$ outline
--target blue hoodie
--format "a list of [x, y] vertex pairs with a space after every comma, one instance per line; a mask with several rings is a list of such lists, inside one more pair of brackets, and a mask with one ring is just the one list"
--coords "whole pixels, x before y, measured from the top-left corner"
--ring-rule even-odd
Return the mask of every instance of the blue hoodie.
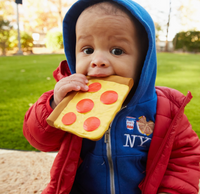
[[[104, 194], [108, 193], [115, 194], [137, 194], [141, 193], [138, 185], [145, 176], [145, 169], [147, 158], [147, 156], [153, 133], [149, 134], [144, 133], [138, 124], [141, 120], [155, 123], [156, 106], [157, 102], [157, 96], [155, 90], [156, 69], [157, 63], [156, 57], [155, 34], [155, 30], [153, 21], [145, 9], [138, 4], [130, 0], [113, 0], [130, 11], [130, 12], [144, 27], [148, 35], [148, 49], [137, 88], [132, 98], [126, 107], [119, 112], [114, 119], [110, 128], [104, 136], [103, 138], [95, 142], [85, 139], [83, 141], [81, 156], [83, 162], [77, 172], [73, 188], [71, 194], [81, 193], [88, 194]], [[71, 73], [75, 73], [75, 66], [76, 62], [75, 55], [75, 48], [76, 40], [75, 27], [77, 19], [83, 10], [92, 5], [103, 0], [79, 0], [69, 10], [64, 18], [63, 25], [64, 49]]]

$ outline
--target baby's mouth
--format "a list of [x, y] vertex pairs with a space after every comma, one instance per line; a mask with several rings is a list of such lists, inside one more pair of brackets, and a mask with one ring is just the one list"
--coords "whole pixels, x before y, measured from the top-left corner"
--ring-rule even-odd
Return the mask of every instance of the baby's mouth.
[[113, 72], [108, 68], [95, 68], [88, 70], [88, 76], [93, 77], [101, 78], [106, 77], [107, 77], [113, 74]]
[[100, 77], [98, 78], [102, 77], [106, 77], [110, 75], [102, 74], [88, 74], [88, 76], [93, 77]]

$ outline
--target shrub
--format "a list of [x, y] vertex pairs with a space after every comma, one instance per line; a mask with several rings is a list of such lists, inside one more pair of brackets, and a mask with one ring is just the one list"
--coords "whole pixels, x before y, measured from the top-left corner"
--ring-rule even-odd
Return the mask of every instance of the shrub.
[[[33, 39], [31, 35], [26, 32], [20, 32], [20, 37], [21, 49], [25, 52], [32, 52], [33, 43]], [[18, 47], [18, 34], [16, 30], [11, 30], [10, 33], [10, 35], [8, 47], [7, 49], [9, 50], [13, 50], [13, 49]]]
[[21, 32], [20, 37], [21, 35], [21, 41], [20, 41], [21, 43], [21, 47], [23, 51], [29, 51], [30, 52], [31, 51], [32, 52], [33, 43], [33, 39], [31, 35], [30, 35], [26, 32]]
[[8, 50], [12, 50], [17, 47], [18, 47], [18, 41], [17, 37], [18, 35], [16, 30], [10, 30], [10, 34], [8, 47], [7, 48]]
[[57, 31], [51, 31], [47, 33], [46, 40], [46, 47], [54, 51], [59, 49], [63, 48], [63, 37], [61, 32]]
[[200, 52], [200, 31], [189, 31], [185, 32], [181, 32], [177, 33], [173, 40], [174, 49], [176, 50], [179, 49], [183, 49], [183, 51], [196, 52]]
[[12, 30], [12, 25], [11, 27], [10, 22], [5, 20], [1, 17], [0, 20], [0, 47], [2, 51], [2, 55], [5, 55], [6, 54], [6, 50], [10, 42], [9, 43], [10, 33], [11, 28]]
[[[6, 50], [13, 50], [13, 49], [18, 47], [18, 34], [16, 30], [13, 30], [12, 26], [10, 26], [10, 23], [2, 20], [0, 22], [0, 47], [2, 50], [2, 54], [4, 55], [6, 54]], [[23, 51], [27, 52], [32, 52], [33, 43], [33, 39], [31, 35], [26, 32], [20, 32], [20, 37], [21, 47]]]

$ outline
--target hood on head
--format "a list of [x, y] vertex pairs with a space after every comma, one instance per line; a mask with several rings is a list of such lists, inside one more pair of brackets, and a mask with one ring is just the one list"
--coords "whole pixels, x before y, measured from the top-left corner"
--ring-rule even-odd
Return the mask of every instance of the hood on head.
[[[135, 2], [131, 0], [106, 0], [108, 1], [112, 1], [117, 3], [121, 5], [127, 9], [144, 27], [148, 35], [148, 49], [142, 70], [138, 86], [133, 98], [130, 103], [133, 105], [139, 103], [147, 101], [155, 97], [155, 85], [156, 73], [157, 61], [156, 57], [155, 34], [155, 29], [154, 24], [152, 19], [148, 13], [145, 9]], [[66, 14], [63, 23], [63, 35], [64, 49], [65, 53], [69, 66], [70, 70], [72, 74], [76, 72], [75, 67], [76, 62], [75, 55], [75, 51], [76, 37], [75, 30], [76, 22], [79, 16], [83, 10], [90, 6], [103, 1], [101, 0], [79, 0], [72, 6]]]

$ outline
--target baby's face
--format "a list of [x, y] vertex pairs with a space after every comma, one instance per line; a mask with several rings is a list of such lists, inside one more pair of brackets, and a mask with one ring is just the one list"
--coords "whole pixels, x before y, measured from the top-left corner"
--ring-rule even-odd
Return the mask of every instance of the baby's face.
[[104, 77], [112, 75], [116, 75], [133, 78], [134, 80], [138, 79], [140, 71], [139, 62], [139, 52], [137, 47], [138, 43], [136, 39], [136, 35], [135, 28], [132, 22], [129, 18], [125, 13], [121, 13], [117, 15], [108, 15], [104, 14], [100, 15], [86, 10], [82, 13], [78, 19], [76, 26], [76, 72], [86, 75], [94, 77]]

